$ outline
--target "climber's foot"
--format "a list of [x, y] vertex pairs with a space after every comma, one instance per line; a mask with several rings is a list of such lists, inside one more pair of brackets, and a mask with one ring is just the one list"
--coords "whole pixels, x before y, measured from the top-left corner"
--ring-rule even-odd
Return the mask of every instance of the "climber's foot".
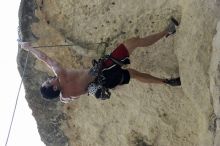
[[166, 29], [166, 30], [168, 34], [165, 36], [167, 37], [176, 33], [176, 28], [179, 24], [177, 20], [173, 17], [171, 17], [170, 20], [170, 22]]
[[180, 86], [181, 85], [181, 81], [179, 76], [178, 78], [168, 79], [164, 80], [164, 84], [165, 83], [171, 86]]

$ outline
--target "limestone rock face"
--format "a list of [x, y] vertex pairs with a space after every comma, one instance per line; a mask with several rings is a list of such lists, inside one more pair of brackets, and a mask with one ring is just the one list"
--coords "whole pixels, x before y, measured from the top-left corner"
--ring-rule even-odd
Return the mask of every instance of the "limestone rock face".
[[[21, 75], [25, 67], [24, 82], [26, 93], [26, 98], [37, 122], [42, 141], [48, 146], [205, 146], [220, 145], [218, 137], [220, 133], [220, 110], [219, 103], [220, 92], [219, 88], [220, 84], [220, 43], [219, 0], [211, 0], [207, 1], [175, 0], [95, 0], [91, 1], [83, 0], [21, 0], [19, 15], [20, 24], [19, 29], [19, 36], [22, 41], [32, 41], [34, 46], [44, 46], [39, 49], [58, 61], [66, 68], [91, 68], [91, 60], [100, 57], [102, 53], [109, 53], [119, 44], [130, 37], [143, 37], [163, 30], [169, 22], [169, 18], [173, 16], [180, 21], [180, 25], [175, 35], [162, 39], [152, 46], [139, 48], [130, 56], [131, 60], [130, 67], [153, 75], [162, 78], [181, 77], [182, 87], [172, 87], [164, 85], [144, 84], [132, 79], [129, 84], [117, 88], [112, 91], [111, 99], [102, 101], [86, 95], [68, 104], [64, 104], [58, 101], [49, 102], [42, 99], [38, 88], [48, 75], [53, 75], [46, 65], [38, 60], [29, 53], [26, 69], [25, 62], [27, 53], [19, 48], [18, 61], [18, 68]], [[72, 45], [63, 47], [45, 47], [55, 45]]]

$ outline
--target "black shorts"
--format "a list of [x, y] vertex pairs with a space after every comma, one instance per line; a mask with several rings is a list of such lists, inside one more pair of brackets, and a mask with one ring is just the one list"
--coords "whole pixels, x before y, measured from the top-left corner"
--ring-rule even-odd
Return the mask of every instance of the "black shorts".
[[[118, 85], [128, 84], [130, 80], [130, 75], [128, 71], [129, 70], [122, 69], [120, 65], [117, 64], [110, 59], [108, 59], [103, 62], [102, 72], [106, 79], [105, 78], [104, 86], [111, 89], [112, 88], [116, 87]], [[128, 50], [127, 49], [123, 44], [120, 44], [110, 55], [110, 57], [115, 59], [119, 61], [124, 64], [128, 64], [130, 63]]]

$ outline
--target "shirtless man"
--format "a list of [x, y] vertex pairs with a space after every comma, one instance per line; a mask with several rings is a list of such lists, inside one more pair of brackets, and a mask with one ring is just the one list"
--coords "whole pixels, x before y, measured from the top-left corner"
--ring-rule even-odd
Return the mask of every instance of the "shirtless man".
[[[90, 74], [89, 71], [91, 69], [67, 69], [62, 67], [58, 62], [53, 59], [49, 57], [43, 52], [33, 47], [32, 47], [31, 43], [27, 42], [21, 42], [20, 44], [23, 49], [30, 52], [40, 60], [44, 62], [51, 68], [55, 75], [55, 77], [50, 77], [41, 85], [40, 89], [42, 96], [46, 99], [54, 99], [60, 96], [60, 100], [64, 102], [78, 98], [79, 96], [87, 93], [88, 91], [87, 89], [89, 84], [95, 80], [95, 77]], [[168, 84], [172, 86], [181, 86], [180, 78], [172, 79], [163, 79], [155, 77], [145, 73], [142, 73], [136, 70], [131, 68], [123, 69], [109, 59], [103, 63], [103, 73], [106, 78], [106, 87], [111, 89], [119, 85], [128, 84], [131, 79], [135, 79], [145, 83]], [[167, 28], [163, 31], [143, 38], [136, 37], [126, 40], [115, 49], [110, 55], [111, 56], [120, 61], [124, 64], [130, 64], [129, 57], [132, 53], [137, 47], [145, 47], [149, 46], [153, 44], [159, 40], [164, 37], [172, 34], [176, 32], [175, 25], [172, 21]]]

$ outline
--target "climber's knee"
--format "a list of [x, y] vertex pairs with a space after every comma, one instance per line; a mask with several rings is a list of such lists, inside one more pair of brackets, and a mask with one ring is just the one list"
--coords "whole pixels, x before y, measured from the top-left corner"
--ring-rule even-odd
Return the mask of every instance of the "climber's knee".
[[129, 39], [128, 39], [123, 42], [123, 43], [126, 47], [130, 55], [134, 50], [134, 49], [138, 47], [139, 42], [140, 38], [138, 37], [134, 37]]

